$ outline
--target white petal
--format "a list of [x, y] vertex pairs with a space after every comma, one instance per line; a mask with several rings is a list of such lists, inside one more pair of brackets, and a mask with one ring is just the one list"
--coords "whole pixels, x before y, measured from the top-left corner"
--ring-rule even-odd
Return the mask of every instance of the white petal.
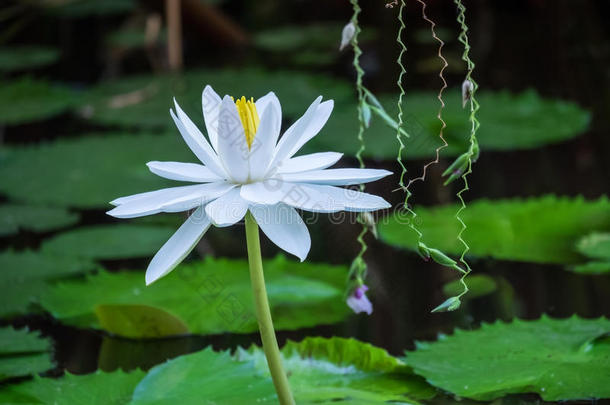
[[[282, 111], [281, 105], [277, 97], [274, 92], [270, 92], [262, 97], [255, 101], [257, 112], [261, 118], [265, 111], [268, 106], [273, 105], [276, 109], [281, 121]], [[280, 126], [282, 125], [280, 121]]]
[[249, 150], [245, 136], [244, 129], [235, 104], [229, 96], [225, 96], [222, 101], [218, 122], [218, 152], [230, 178], [237, 182], [245, 182], [248, 177], [248, 166]]
[[379, 196], [350, 189], [325, 185], [308, 184], [303, 186], [304, 192], [309, 193], [317, 192], [324, 195], [332, 201], [336, 205], [342, 205], [345, 211], [361, 212], [374, 211], [392, 207], [389, 203]]
[[372, 169], [340, 168], [340, 169], [315, 170], [297, 173], [278, 174], [277, 177], [288, 182], [296, 182], [331, 185], [345, 185], [360, 184], [375, 181], [393, 173], [386, 170]]
[[179, 212], [188, 210], [207, 203], [221, 196], [236, 186], [225, 182], [219, 182], [170, 188], [126, 197], [118, 200], [120, 205], [107, 212], [107, 214], [118, 218], [131, 218], [155, 214], [161, 212]]
[[273, 205], [282, 202], [294, 207], [314, 212], [320, 212], [327, 213], [340, 211], [344, 209], [343, 203], [338, 203], [329, 195], [312, 188], [305, 184], [297, 183], [292, 183], [274, 180], [268, 180], [263, 182], [248, 184], [241, 187], [241, 197], [254, 204]]
[[[332, 111], [334, 104], [333, 100], [328, 100], [319, 104], [320, 96], [308, 109], [304, 115], [287, 130], [280, 140], [276, 151], [276, 155], [274, 159], [274, 164], [278, 165], [298, 152], [302, 146], [316, 135], [326, 123]], [[315, 110], [311, 109], [315, 106]]]
[[221, 102], [222, 101], [219, 95], [207, 84], [202, 93], [202, 107], [204, 119], [209, 139], [212, 146], [218, 152], [218, 119]]
[[265, 175], [273, 157], [276, 143], [279, 136], [281, 123], [281, 118], [280, 114], [273, 103], [270, 103], [265, 109], [260, 121], [259, 127], [251, 145], [249, 161], [250, 178], [254, 181], [262, 179]]
[[276, 165], [282, 162], [291, 156], [290, 154], [302, 135], [306, 133], [311, 122], [314, 118], [322, 98], [320, 95], [309, 107], [302, 117], [299, 118], [284, 134], [278, 143], [272, 165]]
[[205, 210], [207, 215], [211, 220], [214, 225], [219, 227], [232, 225], [241, 220], [245, 215], [248, 208], [248, 204], [240, 195], [240, 190], [237, 188], [228, 192], [219, 198], [206, 205]]
[[177, 116], [170, 108], [170, 114], [183, 138], [189, 147], [202, 163], [223, 178], [226, 174], [222, 166], [218, 157], [210, 145], [201, 132], [193, 123], [180, 107], [176, 101], [174, 100]]
[[171, 162], [165, 162], [154, 161], [146, 163], [151, 172], [161, 177], [173, 180], [195, 182], [207, 182], [222, 181], [223, 179], [203, 165], [193, 163]]
[[321, 152], [317, 153], [309, 154], [291, 158], [284, 161], [277, 169], [277, 173], [293, 173], [311, 170], [324, 169], [333, 165], [343, 156], [343, 154], [334, 152]]
[[284, 204], [279, 204], [270, 206], [255, 206], [250, 209], [256, 221], [261, 229], [272, 242], [282, 249], [296, 256], [302, 261], [306, 258], [311, 246], [311, 239], [307, 228], [302, 219], [295, 209]]
[[189, 254], [204, 234], [209, 228], [211, 224], [210, 220], [205, 214], [205, 209], [201, 206], [194, 211], [184, 223], [161, 248], [153, 258], [147, 269], [145, 277], [146, 285], [150, 284], [169, 273]]
[[258, 204], [273, 205], [279, 203], [288, 190], [285, 182], [276, 180], [269, 180], [267, 181], [259, 182], [242, 185], [240, 189], [240, 196], [247, 201]]

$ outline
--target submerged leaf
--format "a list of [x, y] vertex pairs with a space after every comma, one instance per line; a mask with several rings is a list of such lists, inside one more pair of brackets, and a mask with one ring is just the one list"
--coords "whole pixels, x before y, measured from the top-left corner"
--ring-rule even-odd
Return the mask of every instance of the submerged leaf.
[[[143, 272], [99, 273], [82, 280], [59, 283], [41, 299], [42, 305], [57, 318], [68, 324], [83, 327], [101, 327], [96, 308], [112, 304], [113, 311], [120, 311], [124, 319], [136, 319], [138, 322], [102, 322], [112, 332], [119, 335], [134, 337], [155, 337], [164, 334], [184, 333], [174, 327], [168, 327], [167, 322], [174, 324], [184, 324], [191, 333], [208, 334], [227, 332], [248, 333], [258, 330], [253, 308], [247, 261], [242, 260], [216, 259], [209, 257], [204, 261], [181, 265], [162, 280], [149, 286], [145, 286]], [[318, 263], [297, 263], [280, 257], [265, 262], [265, 277], [275, 325], [278, 330], [288, 330], [338, 322], [344, 319], [349, 313], [343, 301], [343, 288], [347, 269], [342, 266], [334, 266]], [[140, 309], [134, 315], [133, 310], [139, 306], [146, 306], [165, 313], [162, 317], [142, 317]], [[165, 325], [155, 324], [164, 318]]]
[[[610, 330], [610, 321], [604, 318], [589, 320], [576, 317], [563, 320], [545, 317], [534, 321], [516, 320], [510, 323], [483, 324], [480, 329], [469, 331], [456, 330], [454, 334], [432, 343], [419, 343], [415, 352], [408, 352], [405, 361], [416, 373], [425, 377], [431, 384], [459, 396], [479, 400], [490, 400], [514, 393], [538, 393], [545, 401], [610, 398], [610, 387], [607, 383], [610, 366], [610, 345], [597, 338]], [[587, 350], [581, 349], [588, 342]]]
[[[461, 215], [467, 226], [464, 236], [470, 247], [469, 255], [478, 256], [489, 256], [494, 258], [530, 262], [567, 264], [576, 263], [582, 260], [574, 245], [579, 238], [593, 231], [601, 231], [610, 229], [610, 203], [606, 197], [595, 201], [587, 201], [581, 197], [574, 198], [546, 196], [538, 198], [499, 200], [480, 200], [471, 202]], [[426, 243], [450, 254], [460, 254], [464, 246], [456, 239], [461, 227], [455, 216], [458, 204], [429, 208], [416, 208], [421, 222], [420, 229], [425, 236]], [[418, 238], [414, 231], [404, 224], [399, 213], [382, 220], [377, 226], [381, 239], [392, 245], [416, 250]]]

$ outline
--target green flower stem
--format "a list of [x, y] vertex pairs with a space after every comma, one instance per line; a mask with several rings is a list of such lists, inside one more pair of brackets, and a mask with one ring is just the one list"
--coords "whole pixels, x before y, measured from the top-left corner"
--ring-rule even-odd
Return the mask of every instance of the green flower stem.
[[257, 318], [263, 347], [274, 385], [281, 405], [295, 405], [286, 374], [284, 371], [281, 357], [273, 326], [267, 295], [264, 278], [260, 246], [258, 225], [249, 210], [245, 218], [247, 247], [251, 281]]

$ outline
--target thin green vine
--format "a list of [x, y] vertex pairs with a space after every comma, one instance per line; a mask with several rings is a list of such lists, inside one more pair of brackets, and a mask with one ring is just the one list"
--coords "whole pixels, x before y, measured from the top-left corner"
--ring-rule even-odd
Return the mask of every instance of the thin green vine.
[[470, 57], [470, 46], [467, 33], [468, 29], [466, 22], [465, 13], [466, 9], [461, 0], [453, 0], [458, 9], [458, 15], [457, 20], [460, 25], [461, 31], [458, 39], [464, 46], [464, 51], [461, 58], [467, 63], [467, 71], [465, 80], [466, 88], [469, 94], [463, 94], [464, 101], [469, 101], [470, 110], [469, 121], [471, 124], [471, 128], [469, 140], [469, 146], [462, 163], [455, 165], [460, 160], [460, 156], [454, 163], [453, 168], [455, 172], [451, 174], [452, 176], [466, 168], [460, 176], [464, 184], [463, 188], [456, 194], [460, 202], [460, 207], [454, 216], [461, 223], [461, 228], [457, 238], [462, 244], [464, 248], [460, 257], [459, 261], [465, 268], [460, 281], [464, 288], [462, 292], [456, 297], [458, 299], [468, 292], [468, 287], [465, 281], [466, 276], [472, 271], [465, 259], [465, 255], [471, 249], [463, 237], [463, 233], [467, 228], [467, 226], [460, 216], [461, 212], [466, 208], [466, 204], [463, 195], [469, 188], [467, 176], [472, 172], [472, 163], [477, 160], [479, 153], [479, 148], [476, 134], [480, 124], [476, 116], [480, 106], [475, 97], [478, 86], [472, 77], [475, 66]]
[[[353, 65], [356, 72], [356, 86], [358, 98], [358, 114], [359, 126], [357, 138], [359, 142], [359, 148], [356, 155], [360, 168], [366, 167], [362, 156], [365, 150], [364, 132], [367, 122], [370, 118], [370, 108], [365, 100], [366, 90], [363, 85], [364, 70], [360, 66], [359, 60], [362, 53], [358, 43], [358, 37], [361, 31], [358, 21], [358, 17], [361, 11], [358, 0], [349, 0], [353, 8], [353, 13], [351, 21], [355, 28], [354, 35], [351, 42], [354, 52]], [[357, 240], [360, 246], [360, 250], [352, 263], [348, 277], [355, 280], [356, 285], [362, 285], [367, 273], [367, 266], [363, 257], [368, 247], [364, 238], [368, 231], [369, 227], [365, 220], [361, 220], [362, 224], [362, 229], [358, 235]], [[363, 183], [360, 187], [361, 192], [365, 187]]]

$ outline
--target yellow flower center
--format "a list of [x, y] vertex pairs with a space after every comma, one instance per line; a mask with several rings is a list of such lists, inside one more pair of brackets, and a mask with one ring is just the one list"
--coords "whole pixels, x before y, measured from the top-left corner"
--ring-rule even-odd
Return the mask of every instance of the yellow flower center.
[[241, 98], [235, 101], [238, 113], [243, 126], [246, 139], [249, 150], [250, 149], [254, 139], [260, 120], [253, 98], [247, 100], [243, 95]]

